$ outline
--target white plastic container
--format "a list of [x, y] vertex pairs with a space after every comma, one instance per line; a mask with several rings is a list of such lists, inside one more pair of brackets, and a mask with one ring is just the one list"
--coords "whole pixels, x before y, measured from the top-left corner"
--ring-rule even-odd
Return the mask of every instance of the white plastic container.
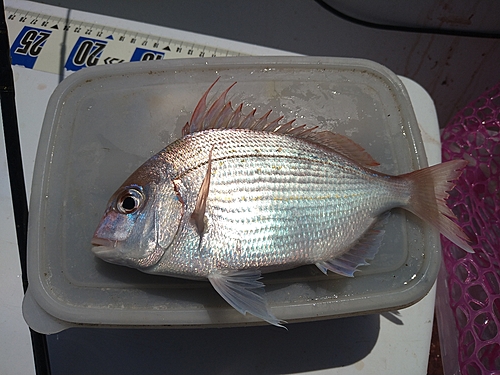
[[[254, 108], [261, 114], [272, 108], [274, 116], [283, 115], [287, 121], [297, 117], [297, 123], [314, 125], [346, 135], [363, 146], [381, 164], [378, 170], [393, 174], [401, 174], [427, 165], [421, 138], [409, 98], [400, 80], [386, 68], [366, 60], [310, 57], [239, 57], [231, 58], [168, 60], [93, 67], [75, 73], [61, 83], [51, 97], [44, 120], [35, 167], [30, 206], [28, 257], [29, 288], [23, 304], [24, 317], [32, 329], [44, 333], [54, 333], [71, 326], [186, 327], [264, 324], [252, 315], [243, 316], [227, 304], [208, 283], [145, 274], [136, 270], [103, 262], [92, 255], [90, 240], [111, 195], [131, 173], [147, 159], [177, 138], [204, 91], [220, 76], [220, 80], [213, 92], [220, 92], [235, 81], [239, 82], [231, 91], [233, 103], [245, 102], [244, 113]], [[436, 231], [410, 213], [395, 208], [386, 229], [383, 244], [375, 259], [352, 278], [323, 274], [313, 266], [264, 275], [269, 306], [276, 316], [289, 322], [355, 315], [398, 309], [415, 303], [427, 294], [437, 277], [440, 255], [439, 237]]]

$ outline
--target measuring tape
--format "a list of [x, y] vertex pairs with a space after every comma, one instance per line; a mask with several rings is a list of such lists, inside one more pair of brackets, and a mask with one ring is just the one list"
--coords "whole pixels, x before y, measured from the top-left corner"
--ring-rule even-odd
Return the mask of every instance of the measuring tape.
[[246, 54], [238, 52], [177, 40], [120, 29], [107, 26], [83, 22], [6, 7], [6, 15], [8, 28], [11, 39], [11, 47], [10, 51], [13, 65], [19, 65], [31, 69], [53, 73], [60, 74], [63, 68], [67, 73], [76, 71], [89, 66], [126, 62], [178, 58], [197, 57], [238, 56]]

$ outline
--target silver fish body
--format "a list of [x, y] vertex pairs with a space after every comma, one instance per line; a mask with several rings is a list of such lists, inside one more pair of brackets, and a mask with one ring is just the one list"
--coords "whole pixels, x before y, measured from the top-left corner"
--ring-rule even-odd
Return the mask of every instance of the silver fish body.
[[330, 271], [349, 277], [376, 255], [384, 233], [383, 227], [389, 210], [401, 206], [434, 225], [448, 238], [467, 251], [472, 251], [467, 237], [451, 219], [454, 215], [444, 202], [467, 162], [458, 160], [397, 176], [386, 175], [370, 168], [378, 164], [360, 146], [343, 136], [329, 132], [280, 122], [281, 118], [268, 122], [269, 113], [257, 119], [255, 111], [242, 115], [242, 104], [235, 109], [225, 100], [228, 89], [208, 108], [205, 101], [212, 86], [203, 96], [183, 130], [183, 136], [152, 157], [134, 172], [113, 195], [92, 240], [94, 254], [106, 261], [135, 268], [148, 273], [195, 279], [208, 279], [219, 294], [243, 315], [247, 312], [279, 327], [281, 322], [267, 308], [263, 283], [259, 281], [262, 273], [292, 268], [313, 263], [325, 274]]
[[[157, 158], [167, 165], [172, 173], [162, 183], [172, 186], [177, 185], [185, 205], [184, 215], [179, 224], [178, 233], [168, 251], [158, 263], [144, 271], [156, 273], [181, 275], [185, 277], [206, 277], [215, 269], [260, 269], [264, 271], [290, 268], [331, 259], [346, 252], [377, 219], [381, 213], [407, 203], [410, 193], [403, 180], [373, 172], [331, 151], [292, 137], [270, 133], [231, 129], [227, 130], [208, 130], [185, 137], [160, 152]], [[206, 229], [201, 238], [191, 218], [198, 192], [207, 170], [208, 154], [212, 150], [211, 180], [205, 216]], [[160, 210], [158, 216], [165, 216]]]

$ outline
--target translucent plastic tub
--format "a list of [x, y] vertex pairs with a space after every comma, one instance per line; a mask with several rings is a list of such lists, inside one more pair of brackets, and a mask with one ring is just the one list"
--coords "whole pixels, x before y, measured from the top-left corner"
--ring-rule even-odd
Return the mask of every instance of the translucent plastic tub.
[[[426, 166], [426, 159], [419, 131], [408, 96], [400, 80], [384, 67], [366, 60], [309, 57], [241, 57], [209, 59], [169, 60], [88, 68], [72, 75], [61, 83], [52, 96], [47, 109], [37, 154], [30, 206], [28, 263], [29, 269], [29, 289], [23, 305], [26, 322], [36, 331], [53, 333], [71, 326], [146, 326], [161, 327], [220, 326], [263, 323], [251, 315], [243, 316], [226, 304], [208, 283], [145, 274], [133, 269], [105, 263], [92, 255], [90, 240], [111, 194], [143, 162], [178, 137], [201, 95], [217, 77], [222, 77], [213, 92], [221, 91], [234, 81], [239, 83], [231, 90], [233, 103], [245, 102], [244, 112], [256, 107], [259, 114], [272, 108], [273, 114], [344, 134], [361, 144], [382, 165], [378, 168], [385, 173], [400, 174]], [[417, 302], [429, 291], [437, 275], [440, 256], [439, 238], [434, 230], [412, 215], [401, 210], [393, 210], [380, 251], [374, 260], [353, 278], [322, 274], [315, 266], [264, 275], [269, 306], [276, 316], [289, 322], [364, 314], [401, 308]]]

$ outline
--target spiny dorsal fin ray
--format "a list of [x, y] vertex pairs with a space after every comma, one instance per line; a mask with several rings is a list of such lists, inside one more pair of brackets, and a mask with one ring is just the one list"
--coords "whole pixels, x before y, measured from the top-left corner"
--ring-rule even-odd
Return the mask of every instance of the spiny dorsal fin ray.
[[226, 102], [227, 94], [236, 83], [231, 84], [214, 102], [208, 109], [207, 102], [208, 94], [221, 77], [219, 77], [202, 96], [194, 111], [190, 121], [183, 127], [182, 136], [210, 129], [246, 129], [287, 135], [306, 140], [331, 149], [365, 166], [375, 166], [379, 165], [361, 146], [345, 136], [327, 131], [316, 131], [317, 127], [308, 127], [305, 125], [297, 126], [293, 126], [294, 120], [285, 123], [281, 123], [283, 116], [277, 118], [273, 120], [268, 120], [272, 111], [270, 110], [260, 117], [255, 116], [256, 111], [255, 109], [246, 115], [242, 114], [243, 102], [233, 110], [230, 100]]
[[208, 94], [221, 77], [218, 77], [214, 82], [207, 90], [199, 101], [191, 117], [190, 122], [186, 123], [182, 131], [183, 136], [187, 134], [193, 133], [197, 131], [194, 127], [201, 123], [203, 118], [206, 113], [206, 101]]

